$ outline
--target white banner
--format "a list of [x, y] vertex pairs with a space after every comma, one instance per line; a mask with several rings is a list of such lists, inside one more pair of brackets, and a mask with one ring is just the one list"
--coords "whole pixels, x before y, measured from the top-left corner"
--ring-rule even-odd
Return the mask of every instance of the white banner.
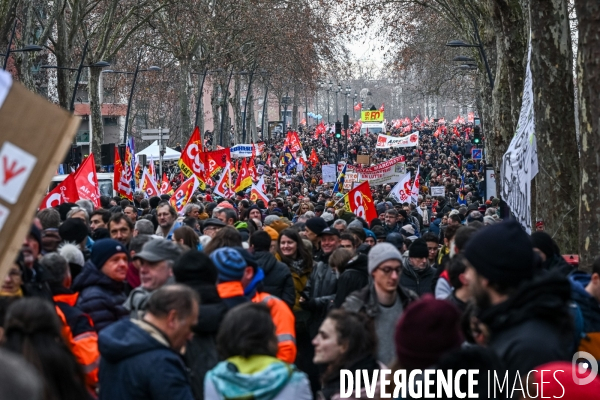
[[511, 142], [507, 151], [503, 156], [502, 171], [501, 197], [504, 199], [519, 222], [529, 235], [531, 231], [531, 181], [538, 172], [537, 145], [536, 145], [532, 81], [530, 64], [531, 60], [531, 33], [530, 33], [527, 68], [524, 85], [522, 104], [516, 133]]
[[5, 71], [1, 70], [0, 71], [0, 106], [1, 108], [9, 91], [12, 86], [12, 78], [11, 74]]
[[[355, 182], [361, 182], [368, 181], [371, 186], [375, 186], [385, 184], [398, 182], [406, 173], [405, 156], [399, 156], [371, 167], [362, 168], [348, 165], [347, 170], [346, 179], [348, 179], [348, 173], [357, 173]], [[338, 172], [341, 172], [343, 166], [341, 163], [338, 167]]]
[[445, 195], [445, 187], [443, 186], [436, 186], [430, 188], [431, 196], [434, 197], [444, 197]]
[[378, 139], [377, 141], [376, 148], [386, 148], [407, 147], [411, 147], [418, 146], [419, 135], [418, 131], [407, 136], [401, 137], [397, 137], [381, 134], [378, 135]]
[[336, 166], [333, 164], [330, 164], [326, 165], [322, 165], [322, 175], [323, 183], [327, 183], [336, 182], [337, 180], [336, 170]]
[[257, 144], [241, 144], [234, 146], [230, 148], [230, 152], [231, 158], [235, 158], [250, 157], [253, 155], [253, 146], [254, 148], [254, 155], [257, 156], [261, 155], [265, 148], [265, 144], [261, 142]]

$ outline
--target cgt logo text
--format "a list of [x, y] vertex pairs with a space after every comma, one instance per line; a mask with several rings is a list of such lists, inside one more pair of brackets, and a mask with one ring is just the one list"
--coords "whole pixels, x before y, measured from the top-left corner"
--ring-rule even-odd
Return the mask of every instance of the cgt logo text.
[[[413, 370], [409, 373], [405, 370], [394, 371], [387, 369], [376, 370], [371, 372], [364, 370], [341, 370], [340, 379], [340, 398], [400, 398], [425, 399], [448, 398], [466, 399], [489, 398], [500, 398], [561, 399], [567, 394], [565, 388], [571, 381], [578, 385], [588, 385], [598, 376], [598, 365], [593, 356], [585, 352], [578, 352], [573, 357], [574, 368], [570, 371], [558, 369], [553, 370], [533, 369], [526, 374], [492, 371], [480, 371], [476, 369], [446, 370], [429, 369], [425, 370]], [[555, 389], [551, 396], [543, 393], [545, 385], [560, 388], [557, 394]]]

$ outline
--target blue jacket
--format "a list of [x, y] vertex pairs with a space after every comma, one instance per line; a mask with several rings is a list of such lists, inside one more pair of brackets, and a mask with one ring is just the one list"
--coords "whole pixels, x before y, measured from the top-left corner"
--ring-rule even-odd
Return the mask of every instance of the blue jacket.
[[429, 228], [429, 232], [431, 232], [439, 236], [440, 232], [440, 230], [441, 218], [437, 218], [430, 224]]
[[97, 333], [112, 323], [128, 315], [129, 311], [122, 306], [127, 297], [124, 291], [124, 282], [118, 282], [111, 279], [95, 267], [92, 263], [88, 261], [73, 283], [72, 288], [75, 291], [80, 293], [76, 305], [80, 309], [91, 317]]
[[589, 274], [579, 271], [575, 271], [568, 277], [571, 284], [571, 295], [572, 299], [577, 305], [581, 312], [583, 319], [583, 333], [600, 332], [600, 303], [586, 291], [585, 288], [589, 283], [591, 278]]
[[188, 379], [185, 366], [180, 355], [168, 347], [168, 341], [160, 331], [151, 325], [141, 321], [133, 321], [125, 319], [110, 326], [99, 335], [99, 349], [101, 356], [99, 379], [100, 392], [99, 400], [164, 400], [168, 399], [187, 400], [194, 400]]

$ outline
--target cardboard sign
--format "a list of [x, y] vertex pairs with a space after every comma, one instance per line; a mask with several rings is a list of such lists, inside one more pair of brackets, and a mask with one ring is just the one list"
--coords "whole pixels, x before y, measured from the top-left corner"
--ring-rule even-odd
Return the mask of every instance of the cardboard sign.
[[4, 277], [8, 269], [12, 264], [31, 225], [34, 213], [46, 193], [48, 184], [65, 154], [80, 124], [80, 120], [66, 111], [28, 90], [20, 84], [12, 81], [10, 74], [0, 70], [0, 124], [2, 134], [0, 140], [0, 217], [0, 277]]
[[322, 178], [324, 183], [335, 182], [336, 182], [337, 178], [336, 169], [336, 165], [332, 164], [327, 164], [329, 165], [322, 165]]
[[357, 162], [360, 164], [369, 165], [370, 163], [370, 156], [368, 155], [358, 155], [357, 158]]
[[432, 198], [433, 197], [444, 197], [445, 195], [445, 187], [443, 186], [436, 186], [430, 188]]

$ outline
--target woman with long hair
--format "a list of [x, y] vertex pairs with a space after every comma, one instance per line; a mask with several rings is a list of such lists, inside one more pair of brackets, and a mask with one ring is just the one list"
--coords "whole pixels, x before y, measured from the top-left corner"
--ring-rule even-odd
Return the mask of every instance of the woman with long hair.
[[192, 228], [188, 226], [182, 226], [178, 228], [173, 232], [172, 240], [177, 243], [181, 245], [187, 246], [188, 249], [197, 249], [199, 242], [199, 238]]
[[285, 229], [280, 234], [278, 240], [278, 248], [277, 253], [280, 259], [289, 267], [293, 277], [296, 294], [296, 299], [294, 307], [294, 311], [301, 311], [299, 304], [300, 294], [304, 289], [312, 271], [313, 266], [313, 262], [311, 254], [306, 248], [298, 232], [294, 229]]
[[[372, 372], [385, 367], [376, 360], [377, 340], [373, 320], [364, 314], [351, 312], [341, 309], [336, 309], [329, 313], [319, 329], [317, 336], [312, 341], [315, 348], [314, 363], [325, 366], [325, 370], [321, 377], [322, 388], [317, 397], [323, 400], [340, 399], [340, 371], [343, 369], [367, 371], [370, 377]], [[379, 398], [379, 379], [375, 391], [375, 398]], [[363, 387], [360, 398], [367, 398]]]
[[93, 398], [86, 388], [84, 374], [74, 355], [70, 351], [61, 334], [61, 327], [59, 319], [50, 303], [40, 298], [24, 298], [17, 301], [9, 307], [5, 318], [3, 347], [21, 355], [38, 370], [44, 381], [44, 400], [85, 400]]
[[217, 336], [217, 349], [223, 360], [206, 374], [204, 392], [204, 399], [249, 399], [282, 400], [292, 399], [307, 400], [312, 398], [308, 381], [306, 375], [297, 370], [295, 366], [275, 358], [278, 346], [274, 326], [268, 306], [264, 304], [249, 302], [232, 308], [224, 317]]

